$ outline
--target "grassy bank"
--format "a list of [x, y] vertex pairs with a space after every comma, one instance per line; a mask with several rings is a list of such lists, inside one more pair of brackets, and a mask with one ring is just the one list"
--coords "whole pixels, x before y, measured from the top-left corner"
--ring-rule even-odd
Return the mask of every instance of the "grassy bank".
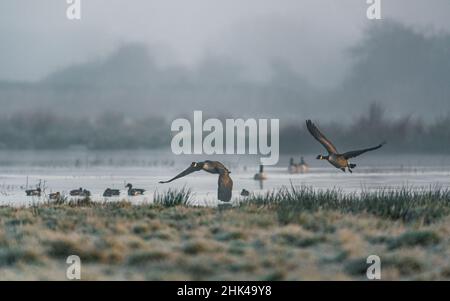
[[382, 264], [382, 279], [450, 279], [450, 239], [450, 192], [440, 189], [413, 191], [408, 189], [358, 194], [343, 194], [336, 190], [318, 191], [304, 187], [291, 187], [262, 196], [251, 196], [245, 201], [233, 207], [206, 208], [189, 206], [191, 197], [189, 190], [169, 191], [158, 196], [155, 204], [133, 205], [128, 202], [104, 203], [65, 200], [24, 208], [0, 207], [0, 279], [49, 279], [64, 280], [67, 266], [65, 262], [68, 255], [80, 255], [82, 262], [82, 280], [118, 279], [219, 280], [300, 280], [323, 279], [332, 280], [365, 279], [367, 255], [375, 254], [380, 256]]

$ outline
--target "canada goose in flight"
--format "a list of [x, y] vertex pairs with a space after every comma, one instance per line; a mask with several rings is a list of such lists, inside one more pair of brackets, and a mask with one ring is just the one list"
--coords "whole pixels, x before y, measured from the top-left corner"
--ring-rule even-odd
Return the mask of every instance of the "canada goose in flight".
[[346, 168], [352, 173], [352, 169], [356, 167], [356, 164], [351, 164], [348, 160], [352, 158], [356, 157], [366, 152], [378, 149], [382, 147], [386, 143], [384, 142], [377, 146], [369, 148], [342, 153], [338, 153], [337, 149], [335, 147], [320, 131], [310, 120], [306, 121], [307, 128], [311, 135], [325, 147], [329, 154], [325, 156], [321, 155], [317, 155], [317, 159], [322, 160], [327, 160], [331, 164], [337, 168], [345, 172]]
[[26, 190], [26, 192], [25, 190], [27, 196], [40, 196], [41, 194], [41, 188], [39, 187], [35, 189]]
[[128, 188], [128, 195], [131, 196], [143, 195], [145, 191], [145, 189], [133, 188], [132, 189], [132, 185], [133, 184], [129, 183], [124, 187]]
[[120, 194], [120, 190], [118, 189], [112, 189], [108, 188], [104, 191], [103, 196], [104, 197], [119, 196]]
[[71, 190], [69, 194], [72, 196], [80, 196], [87, 197], [91, 195], [90, 191], [87, 190], [80, 187], [79, 189]]
[[265, 172], [264, 171], [264, 167], [261, 163], [259, 170], [259, 172], [254, 175], [254, 180], [266, 180], [267, 178], [267, 176]]
[[220, 201], [227, 202], [231, 200], [232, 195], [233, 181], [229, 175], [231, 172], [221, 163], [217, 161], [211, 161], [207, 160], [202, 162], [193, 162], [189, 167], [173, 178], [167, 181], [161, 181], [158, 183], [168, 183], [185, 176], [191, 173], [198, 171], [203, 170], [209, 173], [215, 174], [219, 174], [218, 183], [218, 198]]

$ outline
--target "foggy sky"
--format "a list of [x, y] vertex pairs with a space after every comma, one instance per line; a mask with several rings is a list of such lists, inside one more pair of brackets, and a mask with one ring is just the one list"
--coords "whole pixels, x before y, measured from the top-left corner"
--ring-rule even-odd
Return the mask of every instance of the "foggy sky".
[[[252, 78], [263, 78], [268, 76], [268, 62], [277, 59], [288, 62], [293, 69], [312, 84], [318, 86], [336, 86], [344, 77], [351, 64], [347, 49], [362, 39], [364, 30], [379, 21], [368, 21], [365, 16], [367, 6], [363, 0], [281, 0], [134, 0], [130, 1], [112, 0], [82, 0], [82, 21], [68, 21], [65, 16], [66, 2], [61, 0], [1, 0], [0, 5], [0, 80], [35, 81], [67, 66], [99, 58], [107, 57], [121, 45], [131, 42], [142, 42], [149, 46], [160, 64], [192, 66], [208, 56], [228, 57], [245, 65], [243, 73]], [[384, 0], [382, 4], [382, 17], [425, 31], [450, 31], [450, 0], [423, 1], [419, 0]]]

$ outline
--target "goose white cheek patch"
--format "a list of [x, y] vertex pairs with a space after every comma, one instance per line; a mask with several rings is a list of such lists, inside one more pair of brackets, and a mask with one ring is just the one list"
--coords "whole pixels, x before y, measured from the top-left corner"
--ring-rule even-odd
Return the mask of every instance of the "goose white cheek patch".
[[261, 164], [266, 165], [274, 165], [278, 163], [279, 157], [279, 119], [230, 119], [225, 119], [225, 126], [222, 121], [214, 118], [203, 120], [202, 115], [202, 111], [194, 111], [193, 126], [188, 119], [180, 118], [173, 121], [171, 127], [171, 131], [175, 133], [171, 142], [171, 149], [174, 154], [200, 154], [213, 155], [211, 154], [261, 155]]

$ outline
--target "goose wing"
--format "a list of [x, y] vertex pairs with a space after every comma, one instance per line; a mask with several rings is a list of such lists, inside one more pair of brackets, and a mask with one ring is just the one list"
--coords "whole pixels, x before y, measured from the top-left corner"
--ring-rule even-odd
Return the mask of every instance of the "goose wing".
[[201, 170], [199, 169], [202, 169], [192, 165], [186, 169], [171, 179], [167, 181], [159, 181], [159, 183], [168, 183], [173, 181], [179, 178], [183, 177], [192, 173]]
[[362, 154], [366, 152], [375, 150], [380, 148], [387, 142], [384, 142], [374, 147], [358, 150], [350, 151], [343, 154], [342, 154], [346, 160], [347, 159], [353, 158]]
[[219, 200], [224, 202], [228, 202], [231, 200], [232, 194], [233, 182], [231, 178], [228, 174], [229, 173], [219, 174], [218, 185], [218, 198]]
[[204, 161], [203, 169], [208, 172], [215, 173], [220, 173], [218, 174], [227, 173], [231, 173], [221, 162], [217, 161], [211, 161], [208, 160]]
[[312, 122], [311, 120], [307, 120], [306, 122], [307, 128], [311, 135], [318, 141], [323, 145], [330, 154], [337, 153], [337, 149], [335, 147], [321, 132]]

